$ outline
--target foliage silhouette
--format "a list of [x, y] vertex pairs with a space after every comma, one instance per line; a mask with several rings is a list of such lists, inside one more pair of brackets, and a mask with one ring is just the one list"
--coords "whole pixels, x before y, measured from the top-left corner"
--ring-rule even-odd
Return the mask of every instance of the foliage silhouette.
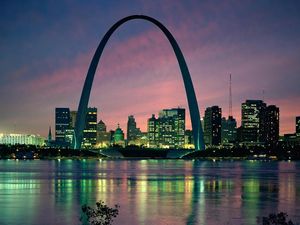
[[83, 225], [111, 225], [113, 221], [114, 218], [118, 216], [120, 206], [116, 204], [114, 208], [112, 208], [106, 205], [103, 201], [98, 201], [100, 202], [96, 202], [96, 208], [93, 208], [87, 205], [86, 204], [82, 206], [82, 213], [83, 213], [80, 219]]
[[[281, 212], [277, 214], [273, 213], [268, 215], [270, 216], [266, 217], [262, 217], [262, 225], [298, 225], [289, 220], [287, 221], [288, 216], [287, 213]], [[259, 224], [261, 224], [259, 220], [258, 223]], [[260, 218], [259, 219], [260, 221]]]

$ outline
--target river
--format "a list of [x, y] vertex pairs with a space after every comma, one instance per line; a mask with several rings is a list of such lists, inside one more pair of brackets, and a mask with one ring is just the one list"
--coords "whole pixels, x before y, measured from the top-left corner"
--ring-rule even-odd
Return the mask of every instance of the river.
[[0, 224], [7, 225], [63, 225], [80, 224], [81, 205], [86, 204], [94, 206], [96, 201], [102, 200], [110, 206], [120, 205], [119, 214], [113, 224], [120, 225], [182, 225], [186, 224], [203, 225], [255, 225], [258, 217], [281, 211], [287, 212], [292, 221], [300, 222], [300, 162], [223, 161], [173, 160], [98, 160], [0, 160]]

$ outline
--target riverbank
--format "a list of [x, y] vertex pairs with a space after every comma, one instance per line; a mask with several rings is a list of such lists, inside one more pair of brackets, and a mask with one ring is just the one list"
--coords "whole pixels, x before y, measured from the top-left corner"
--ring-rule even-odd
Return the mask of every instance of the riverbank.
[[129, 146], [125, 148], [117, 147], [112, 147], [107, 149], [83, 150], [79, 150], [60, 148], [40, 148], [33, 146], [18, 145], [18, 146], [2, 146], [0, 148], [0, 159], [75, 159], [103, 159], [108, 158], [145, 159], [162, 159], [177, 158], [188, 159], [211, 160], [300, 160], [300, 149], [296, 148], [283, 149], [279, 148], [274, 149], [270, 149], [259, 147], [248, 149], [250, 148], [215, 149], [209, 149], [202, 151], [194, 151], [181, 149], [153, 149], [134, 147]]

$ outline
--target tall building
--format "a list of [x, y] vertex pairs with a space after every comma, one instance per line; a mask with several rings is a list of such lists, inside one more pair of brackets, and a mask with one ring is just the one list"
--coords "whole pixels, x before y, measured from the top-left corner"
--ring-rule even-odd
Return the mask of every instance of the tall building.
[[262, 145], [265, 143], [266, 139], [265, 126], [265, 122], [266, 104], [261, 100], [246, 100], [246, 102], [242, 103], [241, 133], [241, 140], [243, 144], [248, 145]]
[[72, 110], [74, 111], [70, 111], [70, 128], [74, 129], [75, 127], [77, 112], [78, 111], [76, 111]]
[[83, 132], [83, 139], [82, 144], [83, 148], [94, 148], [97, 142], [97, 108], [91, 108], [89, 107], [87, 111], [86, 118], [85, 128]]
[[148, 119], [147, 126], [147, 130], [149, 145], [149, 147], [153, 148], [158, 147], [159, 143], [159, 133], [158, 129], [159, 127], [159, 122], [157, 118], [156, 119], [154, 114], [152, 114], [152, 117]]
[[296, 135], [299, 136], [300, 136], [300, 116], [298, 117], [296, 117]]
[[274, 105], [269, 105], [268, 107], [267, 105], [265, 116], [265, 128], [266, 140], [266, 144], [269, 146], [274, 146], [278, 143], [279, 137], [279, 108]]
[[129, 115], [131, 116], [128, 116], [127, 129], [127, 142], [130, 146], [130, 144], [134, 144], [135, 140], [137, 140], [137, 139], [141, 134], [141, 132], [139, 128], [137, 128], [135, 119], [133, 115]]
[[55, 111], [55, 139], [57, 143], [65, 143], [66, 141], [65, 136], [65, 132], [68, 128], [69, 130], [70, 122], [70, 112], [69, 108], [56, 108]]
[[221, 142], [223, 146], [231, 146], [236, 143], [237, 137], [237, 123], [235, 119], [231, 116], [229, 116], [228, 119], [227, 119], [223, 117], [221, 123]]
[[151, 118], [148, 119], [148, 135], [149, 147], [172, 148], [184, 148], [185, 144], [185, 109], [181, 108], [175, 108], [171, 109], [164, 109], [159, 112], [159, 117], [156, 119], [154, 113]]
[[184, 148], [185, 140], [185, 109], [183, 108], [173, 108], [171, 109], [164, 109], [159, 112], [159, 116], [158, 120], [159, 120], [158, 126], [159, 136], [159, 143], [160, 147], [165, 148]]
[[205, 112], [204, 121], [204, 140], [206, 145], [215, 146], [216, 146], [220, 145], [221, 141], [221, 127], [222, 109], [217, 106], [214, 106], [206, 108]]

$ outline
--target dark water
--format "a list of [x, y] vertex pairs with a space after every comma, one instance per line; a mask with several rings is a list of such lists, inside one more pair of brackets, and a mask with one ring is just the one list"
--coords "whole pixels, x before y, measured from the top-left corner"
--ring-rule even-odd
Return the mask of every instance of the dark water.
[[300, 222], [300, 162], [222, 162], [171, 160], [75, 160], [54, 160], [44, 161], [40, 160], [28, 161], [0, 160], [0, 224], [42, 225], [47, 224], [79, 224], [80, 206], [86, 203], [92, 205], [99, 199], [112, 206], [116, 203], [120, 205], [120, 213], [113, 224], [136, 225], [164, 225], [199, 224], [208, 225], [245, 224], [249, 225], [256, 224], [257, 216], [267, 215], [272, 212], [284, 211], [288, 213], [293, 220]]

